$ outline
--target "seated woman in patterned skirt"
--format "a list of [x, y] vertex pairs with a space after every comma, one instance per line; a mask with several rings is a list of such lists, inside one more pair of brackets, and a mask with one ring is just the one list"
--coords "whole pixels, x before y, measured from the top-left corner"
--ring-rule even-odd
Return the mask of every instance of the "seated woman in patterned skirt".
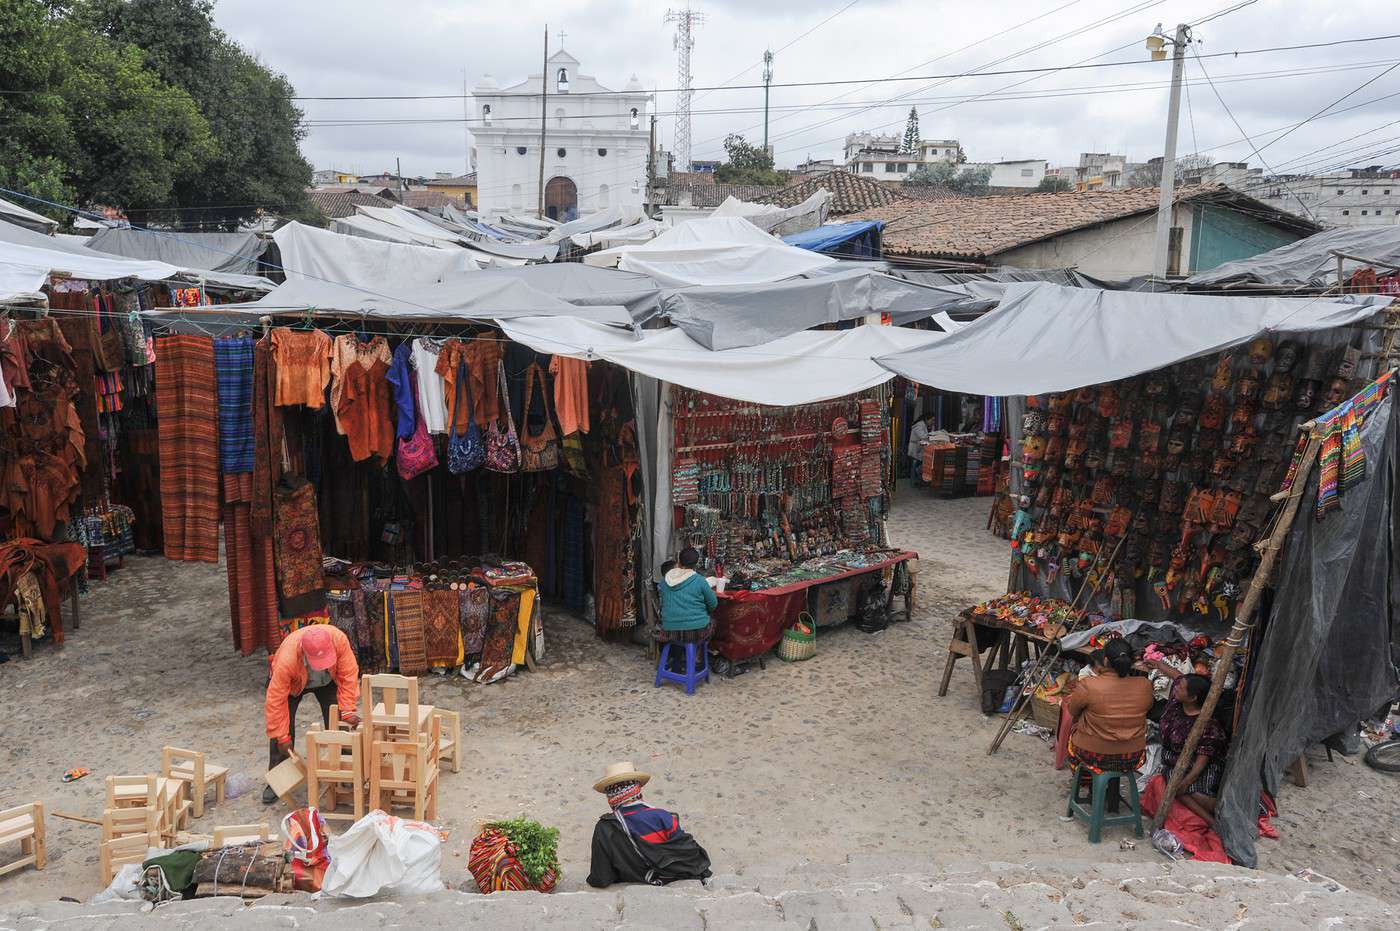
[[1153, 703], [1152, 687], [1145, 676], [1133, 674], [1134, 657], [1131, 647], [1122, 639], [1113, 639], [1094, 658], [1094, 675], [1080, 679], [1066, 700], [1066, 706], [1073, 722], [1068, 747], [1069, 760], [1073, 766], [1085, 765], [1093, 772], [1135, 772], [1141, 765], [1146, 745], [1146, 720]]
[[[1162, 757], [1163, 775], [1168, 779], [1201, 712], [1202, 705], [1210, 687], [1210, 679], [1200, 674], [1183, 674], [1166, 663], [1155, 662], [1148, 665], [1173, 679], [1169, 700], [1159, 722], [1163, 752]], [[1228, 743], [1224, 729], [1218, 721], [1212, 719], [1207, 721], [1191, 763], [1176, 797], [1190, 810], [1212, 826]]]

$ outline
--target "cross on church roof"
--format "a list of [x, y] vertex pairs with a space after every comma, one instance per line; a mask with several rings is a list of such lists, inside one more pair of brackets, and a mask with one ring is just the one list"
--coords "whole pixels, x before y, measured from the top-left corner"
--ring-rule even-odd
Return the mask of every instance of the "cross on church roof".
[[557, 32], [559, 47], [562, 51], [564, 43], [564, 40], [566, 36], [566, 32], [562, 29]]

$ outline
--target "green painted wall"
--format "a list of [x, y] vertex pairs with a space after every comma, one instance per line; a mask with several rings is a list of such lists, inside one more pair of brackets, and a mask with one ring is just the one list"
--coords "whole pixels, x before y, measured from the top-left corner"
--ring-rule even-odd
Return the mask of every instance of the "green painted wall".
[[1297, 240], [1301, 235], [1270, 225], [1262, 220], [1234, 210], [1213, 205], [1204, 204], [1193, 206], [1193, 223], [1190, 252], [1190, 271], [1194, 273], [1210, 270], [1228, 261], [1251, 257]]

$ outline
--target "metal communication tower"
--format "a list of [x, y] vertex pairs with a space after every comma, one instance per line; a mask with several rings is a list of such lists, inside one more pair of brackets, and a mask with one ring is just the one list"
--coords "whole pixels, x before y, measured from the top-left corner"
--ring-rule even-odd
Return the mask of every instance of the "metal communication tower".
[[704, 22], [704, 14], [687, 8], [682, 10], [668, 9], [663, 21], [677, 23], [673, 45], [677, 53], [677, 93], [676, 120], [673, 145], [675, 160], [680, 171], [689, 171], [691, 158], [691, 125], [690, 118], [691, 96], [691, 69], [690, 62], [691, 50], [694, 45], [693, 28]]

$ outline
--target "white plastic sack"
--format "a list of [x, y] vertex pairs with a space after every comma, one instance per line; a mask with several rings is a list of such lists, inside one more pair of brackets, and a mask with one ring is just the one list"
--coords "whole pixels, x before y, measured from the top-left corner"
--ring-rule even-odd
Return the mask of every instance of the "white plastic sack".
[[109, 886], [89, 899], [87, 904], [94, 905], [117, 901], [137, 901], [141, 899], [139, 885], [144, 872], [143, 864], [138, 863], [127, 863], [120, 867]]
[[446, 888], [441, 878], [441, 840], [438, 831], [426, 823], [402, 819], [376, 809], [354, 823], [345, 833], [329, 841], [330, 866], [323, 879], [322, 892], [326, 895], [361, 898], [373, 896], [383, 892], [394, 894], [416, 894], [442, 891]]

